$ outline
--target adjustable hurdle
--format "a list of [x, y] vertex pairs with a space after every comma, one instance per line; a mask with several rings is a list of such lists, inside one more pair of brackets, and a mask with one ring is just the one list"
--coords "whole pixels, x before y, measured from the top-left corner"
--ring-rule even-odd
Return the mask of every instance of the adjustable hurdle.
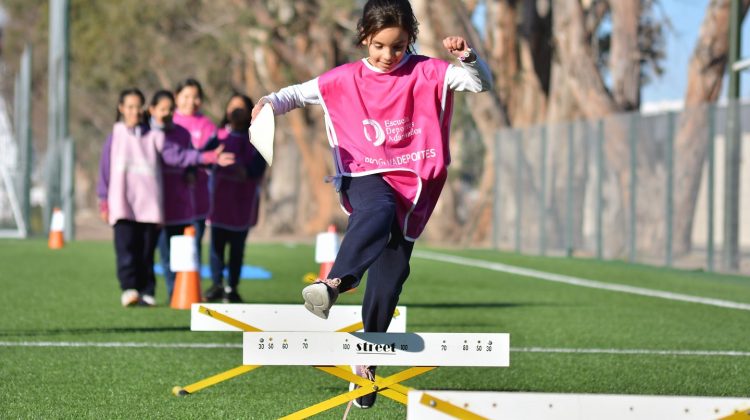
[[[403, 404], [408, 404], [407, 395], [410, 389], [400, 383], [442, 366], [479, 367], [509, 367], [509, 334], [467, 333], [355, 333], [333, 332], [244, 332], [243, 337], [243, 364], [248, 365], [309, 365], [360, 387], [283, 417], [283, 419], [303, 419], [320, 413], [370, 393], [374, 392]], [[407, 369], [387, 377], [376, 376], [373, 381], [358, 376], [352, 372], [349, 366], [340, 365], [412, 366]]]
[[[268, 331], [328, 331], [351, 332], [363, 330], [361, 305], [337, 305], [331, 308], [327, 321], [311, 315], [302, 305], [264, 304], [192, 304], [191, 311], [191, 331], [225, 331], [229, 332]], [[186, 386], [175, 386], [171, 391], [176, 397], [195, 393], [201, 390], [257, 369], [261, 365], [241, 365]], [[407, 307], [397, 306], [388, 332], [405, 332]]]
[[609, 420], [662, 420], [666, 419], [735, 420], [750, 420], [750, 398], [700, 397], [636, 395], [572, 394], [454, 391], [410, 390], [408, 396], [407, 419], [492, 419], [515, 420], [535, 419], [576, 420], [596, 420], [605, 418]]

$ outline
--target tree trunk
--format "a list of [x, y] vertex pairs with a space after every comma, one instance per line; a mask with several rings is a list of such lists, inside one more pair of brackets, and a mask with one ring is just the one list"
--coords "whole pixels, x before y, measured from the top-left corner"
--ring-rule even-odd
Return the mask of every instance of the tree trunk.
[[553, 0], [554, 15], [553, 20], [553, 31], [555, 39], [555, 51], [561, 65], [561, 69], [570, 85], [570, 90], [577, 102], [578, 106], [587, 118], [596, 119], [612, 114], [620, 110], [606, 88], [590, 48], [585, 29], [583, 9], [577, 0]]
[[641, 60], [638, 42], [639, 19], [641, 14], [641, 0], [616, 0], [610, 2], [612, 14], [612, 30], [611, 45], [609, 57], [609, 68], [612, 80], [612, 94], [619, 109], [627, 111], [638, 109], [640, 105], [641, 70]]
[[[674, 252], [678, 255], [688, 252], [691, 247], [691, 239], [696, 203], [707, 151], [706, 129], [709, 115], [705, 104], [716, 102], [720, 94], [722, 81], [728, 61], [730, 5], [731, 0], [710, 0], [700, 31], [699, 37], [688, 67], [688, 81], [685, 99], [685, 109], [679, 120], [678, 129], [674, 145], [676, 166], [674, 175], [675, 183], [674, 208], [676, 212], [674, 219]], [[747, 12], [750, 0], [742, 0], [743, 17]]]
[[[350, 51], [345, 47], [340, 47], [338, 43], [342, 36], [337, 24], [324, 19], [337, 19], [337, 10], [332, 14], [311, 12], [325, 6], [309, 3], [279, 2], [275, 5], [254, 1], [254, 18], [258, 23], [246, 36], [251, 42], [243, 48], [249, 69], [245, 72], [248, 88], [259, 96], [291, 84], [302, 83], [315, 77], [336, 65], [342, 51]], [[324, 182], [324, 177], [332, 172], [330, 154], [321, 111], [317, 109], [305, 108], [277, 118], [277, 159], [292, 161], [276, 163], [272, 168], [268, 210], [268, 223], [280, 231], [308, 234], [322, 231], [337, 219], [337, 197], [333, 188]], [[288, 142], [287, 136], [293, 140], [293, 148]], [[298, 169], [290, 170], [290, 165], [296, 165]], [[294, 154], [283, 156], [284, 150], [288, 155], [294, 149]], [[279, 217], [286, 220], [272, 220]]]
[[[471, 94], [466, 96], [466, 102], [482, 139], [485, 150], [482, 175], [478, 188], [479, 201], [470, 211], [462, 234], [464, 242], [487, 239], [488, 225], [480, 225], [484, 228], [479, 229], [480, 223], [488, 221], [492, 206], [492, 192], [494, 181], [494, 133], [500, 128], [509, 125], [505, 107], [496, 93], [492, 91], [475, 95]], [[458, 0], [413, 1], [415, 12], [420, 11], [419, 17], [428, 26], [432, 27], [435, 35], [431, 38], [422, 34], [420, 40], [421, 45], [430, 46], [437, 57], [448, 57], [442, 46], [442, 37], [450, 35], [462, 35], [482, 58], [487, 57], [480, 39], [465, 8]], [[453, 13], [446, 13], [449, 9]]]
[[[592, 54], [589, 39], [591, 34], [587, 32], [584, 23], [584, 12], [580, 3], [576, 0], [554, 0], [553, 32], [555, 36], [555, 50], [564, 80], [582, 115], [589, 119], [599, 119], [623, 111], [607, 89]], [[605, 202], [605, 215], [604, 226], [618, 231], [608, 233], [605, 253], [610, 256], [620, 255], [625, 249], [625, 222], [622, 204], [630, 203], [629, 188], [629, 172], [628, 160], [623, 156], [629, 156], [628, 129], [626, 121], [621, 118], [608, 119], [604, 151], [607, 166], [614, 177], [607, 176], [605, 181], [608, 198]], [[621, 42], [622, 47], [637, 48], [637, 44]], [[628, 58], [638, 53], [634, 51], [620, 51]]]

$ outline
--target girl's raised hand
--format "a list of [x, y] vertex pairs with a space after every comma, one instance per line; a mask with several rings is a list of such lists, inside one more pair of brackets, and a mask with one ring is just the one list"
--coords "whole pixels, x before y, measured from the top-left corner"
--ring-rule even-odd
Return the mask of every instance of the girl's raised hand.
[[223, 153], [224, 147], [223, 143], [216, 148], [217, 149], [201, 152], [201, 163], [207, 165], [216, 164], [220, 166], [228, 166], [233, 164], [235, 160], [235, 156], [234, 153], [224, 152]]
[[462, 57], [466, 51], [470, 49], [468, 42], [464, 38], [457, 36], [450, 36], [443, 39], [443, 45], [448, 51], [450, 53], [457, 58]]

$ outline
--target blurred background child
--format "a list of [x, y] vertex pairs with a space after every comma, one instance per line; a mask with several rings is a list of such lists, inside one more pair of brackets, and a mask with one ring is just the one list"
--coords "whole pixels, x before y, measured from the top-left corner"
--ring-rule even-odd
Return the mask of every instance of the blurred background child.
[[225, 113], [219, 124], [216, 136], [219, 139], [225, 139], [232, 130], [229, 120], [229, 117], [232, 111], [239, 108], [243, 108], [248, 110], [252, 110], [254, 106], [253, 101], [248, 96], [238, 92], [233, 92], [226, 104], [225, 109]]
[[[172, 236], [183, 234], [185, 228], [193, 223], [195, 216], [195, 212], [192, 186], [195, 179], [195, 168], [186, 168], [178, 166], [174, 166], [162, 161], [161, 168], [163, 192], [164, 224], [158, 239], [158, 246], [160, 253], [160, 260], [164, 274], [167, 293], [167, 302], [171, 301], [175, 278], [175, 273], [170, 270], [170, 241]], [[190, 136], [186, 129], [173, 123], [172, 118], [175, 107], [174, 97], [170, 91], [160, 90], [155, 93], [150, 102], [146, 119], [151, 129], [163, 131], [165, 136], [165, 141], [173, 143], [184, 149], [193, 149]]]
[[225, 258], [225, 249], [229, 247], [228, 273], [227, 284], [221, 297], [226, 303], [238, 303], [243, 302], [238, 292], [238, 287], [244, 255], [245, 244], [249, 229], [257, 223], [261, 182], [267, 164], [249, 141], [248, 130], [250, 123], [250, 111], [253, 103], [246, 97], [249, 106], [240, 106], [229, 113], [228, 119], [231, 130], [226, 137], [218, 140], [225, 150], [234, 154], [236, 159], [233, 165], [215, 169], [212, 178], [212, 198], [209, 219], [211, 230], [211, 255], [210, 260], [213, 285], [206, 294], [207, 299], [218, 300], [223, 282], [223, 272], [226, 265]]
[[[175, 96], [176, 108], [173, 118], [174, 123], [183, 127], [190, 133], [192, 145], [197, 150], [203, 151], [206, 144], [216, 131], [216, 127], [211, 120], [200, 112], [204, 94], [201, 84], [196, 79], [188, 78], [178, 84], [175, 90]], [[194, 224], [196, 229], [196, 242], [199, 268], [202, 261], [202, 240], [205, 230], [205, 223], [209, 210], [209, 189], [208, 169], [201, 168], [196, 171], [196, 178], [193, 187], [195, 214]]]
[[117, 274], [122, 292], [121, 301], [122, 306], [131, 306], [140, 303], [150, 306], [155, 305], [155, 280], [153, 268], [154, 254], [160, 227], [164, 222], [162, 195], [162, 182], [160, 166], [162, 160], [170, 165], [186, 167], [192, 165], [217, 163], [222, 166], [231, 165], [234, 161], [234, 156], [221, 150], [206, 152], [182, 148], [175, 143], [165, 141], [164, 131], [151, 129], [141, 121], [145, 99], [140, 90], [132, 88], [121, 92], [118, 102], [116, 122], [104, 145], [100, 162], [100, 177], [97, 187], [101, 217], [113, 226], [116, 257]]
[[[247, 96], [238, 92], [234, 92], [230, 97], [225, 106], [225, 114], [220, 122], [219, 127], [216, 133], [205, 146], [206, 150], [211, 150], [217, 148], [221, 142], [225, 141], [232, 131], [229, 115], [236, 109], [242, 108], [250, 111], [253, 107], [253, 101]], [[225, 299], [226, 295], [225, 289], [221, 275], [215, 277], [213, 273], [211, 278], [212, 282], [211, 286], [204, 292], [204, 296], [207, 301], [221, 301]]]

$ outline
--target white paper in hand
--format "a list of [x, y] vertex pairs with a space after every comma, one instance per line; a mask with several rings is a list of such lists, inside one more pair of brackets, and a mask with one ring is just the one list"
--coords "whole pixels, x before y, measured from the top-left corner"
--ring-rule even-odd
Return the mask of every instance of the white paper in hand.
[[253, 121], [249, 129], [250, 141], [263, 157], [269, 166], [272, 166], [273, 154], [273, 149], [275, 125], [273, 110], [271, 104], [265, 103]]

